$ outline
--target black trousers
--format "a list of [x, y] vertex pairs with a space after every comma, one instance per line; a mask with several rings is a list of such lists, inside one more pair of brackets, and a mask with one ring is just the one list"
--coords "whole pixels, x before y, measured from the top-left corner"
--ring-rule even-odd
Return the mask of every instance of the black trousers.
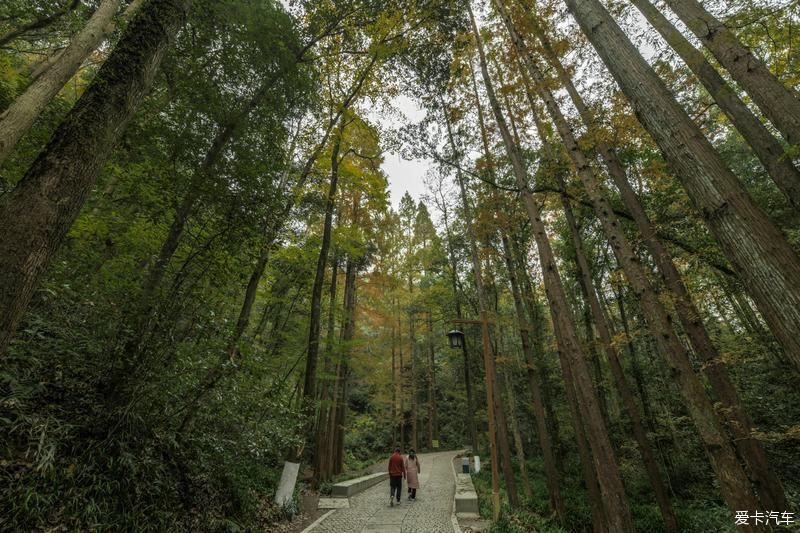
[[403, 476], [390, 476], [390, 498], [395, 497], [398, 502], [401, 500], [402, 484]]
[[410, 488], [409, 486], [408, 490], [409, 498], [415, 498], [417, 489], [415, 488]]

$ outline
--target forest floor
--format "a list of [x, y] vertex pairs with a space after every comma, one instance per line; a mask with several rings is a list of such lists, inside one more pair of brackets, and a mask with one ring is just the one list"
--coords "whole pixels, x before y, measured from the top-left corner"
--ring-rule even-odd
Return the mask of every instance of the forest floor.
[[322, 520], [305, 530], [311, 533], [345, 532], [378, 533], [451, 533], [458, 530], [453, 521], [452, 507], [455, 488], [452, 460], [457, 451], [447, 451], [419, 455], [421, 464], [420, 485], [415, 503], [404, 499], [401, 505], [390, 507], [388, 500], [389, 491], [388, 482], [381, 483], [349, 499], [350, 506], [346, 509], [338, 509], [324, 515]]

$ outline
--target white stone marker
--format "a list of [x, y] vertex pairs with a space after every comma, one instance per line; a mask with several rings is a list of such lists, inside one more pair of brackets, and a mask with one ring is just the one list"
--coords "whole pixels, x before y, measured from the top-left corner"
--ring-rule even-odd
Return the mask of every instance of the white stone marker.
[[287, 461], [286, 460], [275, 497], [275, 502], [279, 505], [284, 507], [288, 505], [292, 502], [293, 494], [299, 470], [300, 464]]
[[477, 454], [474, 457], [474, 471], [475, 473], [479, 473], [481, 468], [480, 463], [480, 458]]

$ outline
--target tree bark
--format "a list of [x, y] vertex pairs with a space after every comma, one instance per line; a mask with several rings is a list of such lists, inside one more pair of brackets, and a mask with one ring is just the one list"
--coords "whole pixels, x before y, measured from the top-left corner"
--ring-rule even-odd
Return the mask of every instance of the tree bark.
[[751, 508], [756, 508], [758, 504], [749, 481], [714, 413], [712, 403], [694, 372], [687, 352], [673, 328], [672, 319], [659, 300], [657, 292], [651, 284], [643, 267], [622, 229], [618, 219], [614, 213], [600, 183], [596, 178], [588, 160], [580, 148], [552, 93], [545, 85], [544, 77], [513, 26], [505, 11], [501, 6], [501, 12], [510, 34], [531, 76], [538, 86], [540, 96], [543, 100], [586, 191], [613, 251], [628, 280], [641, 302], [644, 315], [661, 354], [669, 364], [687, 407], [695, 423], [720, 484], [722, 495], [732, 510]]
[[438, 422], [436, 398], [436, 391], [435, 350], [433, 336], [433, 322], [431, 310], [428, 313], [428, 336], [429, 354], [428, 397], [428, 424], [429, 448], [433, 450], [433, 441], [439, 441], [438, 428]]
[[[329, 480], [332, 474], [332, 466], [327, 451], [330, 447], [330, 436], [329, 425], [333, 410], [332, 406], [327, 403], [332, 400], [334, 386], [331, 382], [330, 375], [333, 371], [336, 304], [336, 296], [338, 280], [338, 248], [334, 253], [331, 268], [331, 279], [329, 287], [329, 301], [326, 334], [326, 342], [324, 362], [325, 379], [321, 388], [319, 396], [320, 402], [315, 443], [315, 451], [313, 455], [314, 482], [318, 486], [320, 482]], [[394, 368], [392, 368], [392, 376], [394, 379]], [[391, 333], [394, 335], [394, 328]]]
[[[635, 402], [632, 391], [625, 375], [609, 329], [598, 300], [581, 238], [570, 203], [566, 197], [562, 197], [565, 215], [575, 250], [579, 281], [591, 315], [590, 323], [594, 324], [606, 352], [613, 377], [631, 423], [631, 427], [635, 440], [664, 522], [666, 531], [678, 532], [678, 524], [667, 491], [652, 450], [652, 446], [646, 434], [638, 407]], [[593, 336], [590, 328], [589, 333]]]
[[349, 400], [350, 354], [352, 350], [352, 342], [355, 337], [356, 318], [355, 311], [357, 300], [357, 281], [358, 261], [352, 257], [348, 257], [345, 269], [344, 313], [341, 338], [342, 352], [339, 366], [341, 370], [337, 383], [338, 393], [335, 406], [336, 410], [336, 424], [333, 442], [335, 449], [334, 474], [342, 474], [344, 463], [344, 438]]
[[53, 98], [75, 74], [85, 60], [114, 29], [113, 19], [119, 8], [121, 0], [103, 0], [86, 25], [73, 39], [60, 56], [57, 63], [53, 65], [41, 76], [32, 83], [0, 116], [0, 163], [9, 156], [20, 139], [32, 126], [37, 118]]
[[585, 361], [582, 354], [561, 280], [539, 208], [528, 187], [526, 171], [519, 149], [514, 143], [489, 77], [488, 69], [478, 29], [473, 17], [471, 17], [474, 36], [477, 46], [484, 83], [496, 121], [531, 223], [538, 249], [559, 350], [559, 356], [564, 374], [573, 374], [577, 404], [590, 446], [602, 497], [608, 528], [615, 531], [632, 531], [634, 526], [618, 467], [607, 431], [600, 412], [598, 399]]
[[92, 83], [56, 131], [52, 139], [13, 191], [7, 194], [0, 206], [0, 227], [4, 228], [0, 238], [0, 354], [4, 353], [40, 279], [84, 203], [112, 150], [149, 88], [166, 49], [184, 22], [190, 5], [190, 0], [152, 0], [133, 22]]
[[800, 260], [786, 240], [758, 207], [695, 124], [691, 120], [598, 0], [565, 0], [570, 10], [630, 101], [639, 119], [653, 137], [727, 257], [733, 263], [765, 319], [796, 369], [800, 369], [800, 320]]
[[[752, 436], [753, 424], [728, 374], [727, 369], [703, 324], [701, 316], [668, 252], [657, 236], [655, 229], [628, 180], [624, 167], [614, 151], [604, 141], [598, 141], [595, 146], [603, 158], [607, 169], [636, 225], [645, 244], [650, 252], [667, 287], [673, 294], [677, 313], [684, 329], [696, 353], [703, 363], [702, 367], [726, 413], [738, 452], [749, 468], [749, 475], [754, 484], [763, 505], [769, 508], [786, 508], [786, 502], [781, 482], [770, 465], [764, 449], [760, 442]], [[560, 80], [569, 93], [587, 128], [591, 130], [593, 121], [589, 110], [557, 56], [553, 52], [548, 40], [540, 27], [536, 27], [537, 35], [545, 50], [547, 58], [556, 70]]]
[[782, 134], [789, 144], [794, 145], [800, 144], [800, 101], [795, 93], [789, 89], [769, 71], [766, 65], [749, 50], [724, 23], [717, 19], [696, 0], [666, 0], [667, 4], [696, 36], [749, 95], [765, 115]]
[[332, 147], [330, 181], [326, 204], [321, 245], [311, 296], [311, 309], [309, 321], [309, 335], [303, 391], [303, 396], [308, 402], [312, 402], [316, 395], [316, 372], [321, 324], [321, 301], [324, 279], [331, 239], [332, 222], [339, 175], [340, 152], [342, 137], [346, 124], [342, 116]]
[[[493, 355], [493, 373], [485, 378], [493, 380], [491, 386], [494, 391], [494, 414], [496, 422], [496, 434], [498, 449], [498, 460], [502, 464], [504, 481], [506, 485], [507, 494], [511, 507], [517, 507], [519, 502], [511, 460], [507, 434], [507, 426], [502, 401], [502, 394], [497, 385], [497, 373]], [[478, 103], [478, 117], [484, 155], [489, 165], [490, 172], [493, 172], [492, 158], [489, 149], [487, 133], [480, 104], [476, 81], [473, 74], [472, 84], [475, 98]], [[466, 191], [463, 184], [463, 175], [457, 174], [464, 204], [467, 205]], [[488, 297], [484, 292], [484, 304], [488, 304]], [[495, 313], [497, 301], [495, 297]], [[487, 279], [492, 279], [490, 274]], [[482, 281], [483, 287], [486, 284]]]
[[501, 374], [503, 376], [506, 393], [508, 409], [508, 415], [514, 441], [515, 452], [520, 470], [520, 476], [522, 480], [524, 496], [530, 500], [532, 497], [532, 492], [528, 475], [526, 460], [526, 456], [517, 418], [516, 400], [515, 400], [513, 387], [507, 371], [502, 371]]
[[775, 183], [795, 209], [800, 209], [800, 174], [781, 145], [738, 96], [700, 51], [691, 44], [649, 0], [631, 0], [632, 2], [684, 61], [750, 146]]
[[559, 521], [563, 523], [566, 517], [566, 513], [563, 500], [560, 493], [558, 477], [558, 471], [553, 452], [550, 431], [547, 425], [546, 416], [542, 396], [540, 374], [535, 358], [533, 345], [531, 339], [531, 327], [525, 317], [525, 312], [515, 266], [510, 242], [505, 230], [501, 229], [501, 240], [503, 247], [503, 256], [507, 268], [524, 357], [529, 390], [532, 398], [534, 414], [536, 421], [538, 438], [542, 453], [546, 474], [550, 508], [557, 514]]

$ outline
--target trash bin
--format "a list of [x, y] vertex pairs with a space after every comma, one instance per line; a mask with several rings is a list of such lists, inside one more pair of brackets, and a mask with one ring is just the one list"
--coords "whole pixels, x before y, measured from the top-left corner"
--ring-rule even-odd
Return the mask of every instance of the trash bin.
[[470, 462], [468, 457], [463, 457], [462, 460], [462, 472], [466, 474], [470, 474]]

